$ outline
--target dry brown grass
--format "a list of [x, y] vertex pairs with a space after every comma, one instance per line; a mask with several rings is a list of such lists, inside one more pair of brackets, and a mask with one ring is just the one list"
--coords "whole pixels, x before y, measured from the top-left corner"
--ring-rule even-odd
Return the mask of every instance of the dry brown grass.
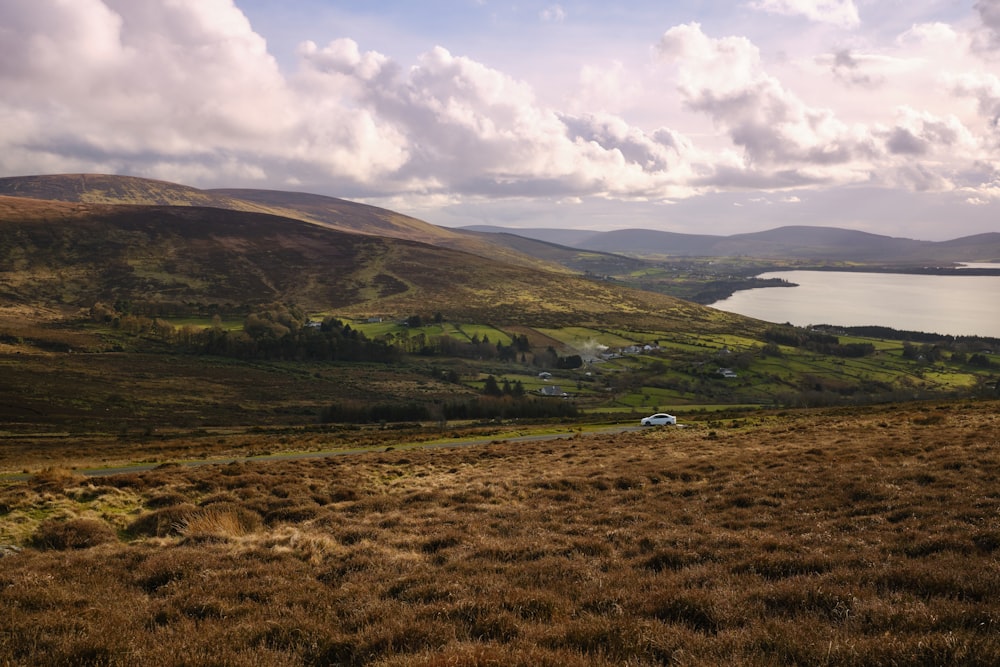
[[[85, 483], [56, 470], [0, 490], [0, 528], [17, 518], [22, 550], [3, 557], [0, 572], [0, 664], [77, 665], [561, 665], [888, 665], [1000, 665], [1000, 455], [1000, 405], [993, 403], [891, 406], [857, 413], [792, 413], [766, 421], [721, 422], [709, 427], [652, 430], [610, 437], [459, 449], [394, 451], [331, 459], [164, 469]], [[74, 544], [30, 546], [67, 517], [105, 524], [115, 540], [78, 550]]]

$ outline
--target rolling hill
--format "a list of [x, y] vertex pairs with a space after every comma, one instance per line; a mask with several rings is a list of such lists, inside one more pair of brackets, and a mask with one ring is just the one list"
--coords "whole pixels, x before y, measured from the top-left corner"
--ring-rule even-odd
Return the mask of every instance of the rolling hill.
[[202, 190], [169, 182], [135, 177], [92, 174], [61, 174], [0, 178], [0, 195], [14, 196], [64, 202], [173, 206], [199, 206], [268, 214], [307, 222], [344, 232], [409, 240], [462, 251], [523, 266], [561, 272], [581, 272], [608, 273], [607, 268], [623, 261], [618, 257], [518, 237], [444, 228], [390, 210], [337, 198], [305, 193], [250, 189], [226, 189]]
[[441, 312], [450, 318], [501, 323], [617, 323], [623, 325], [696, 326], [711, 330], [737, 330], [756, 327], [752, 321], [667, 297], [568, 274], [525, 267], [414, 241], [351, 233], [276, 215], [197, 206], [121, 205], [45, 201], [20, 197], [0, 197], [0, 298], [6, 308], [43, 308], [71, 313], [101, 302], [129, 301], [162, 310], [182, 304], [228, 304], [233, 307], [277, 302], [294, 303], [312, 311], [362, 316]]

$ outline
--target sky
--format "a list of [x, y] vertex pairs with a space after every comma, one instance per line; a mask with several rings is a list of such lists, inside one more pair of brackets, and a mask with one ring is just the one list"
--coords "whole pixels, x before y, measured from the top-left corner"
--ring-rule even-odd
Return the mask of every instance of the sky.
[[0, 22], [0, 176], [58, 173], [109, 173], [156, 178], [203, 188], [246, 187], [310, 192], [373, 203], [444, 226], [487, 225], [605, 230], [633, 227], [702, 234], [735, 234], [791, 225], [833, 226], [932, 241], [1000, 230], [1000, 0], [636, 0], [632, 1], [426, 0], [1, 0]]

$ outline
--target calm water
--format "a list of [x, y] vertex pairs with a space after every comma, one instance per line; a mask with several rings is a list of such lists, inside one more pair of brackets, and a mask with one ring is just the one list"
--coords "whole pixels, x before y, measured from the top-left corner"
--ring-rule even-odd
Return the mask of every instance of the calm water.
[[[762, 278], [782, 278], [799, 286], [786, 288], [762, 288], [737, 292], [729, 298], [712, 304], [715, 308], [777, 323], [789, 322], [795, 325], [828, 324], [847, 326], [879, 325], [898, 329], [957, 335], [976, 335], [1000, 338], [1000, 276], [942, 276], [810, 271], [783, 271], [761, 274]], [[996, 268], [1000, 265], [975, 265]]]

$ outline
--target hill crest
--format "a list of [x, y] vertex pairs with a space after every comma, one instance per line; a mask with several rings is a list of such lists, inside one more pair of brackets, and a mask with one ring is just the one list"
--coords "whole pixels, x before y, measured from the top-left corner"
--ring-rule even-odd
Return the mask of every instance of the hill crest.
[[59, 174], [0, 178], [0, 195], [16, 196], [55, 201], [141, 205], [201, 206], [268, 214], [303, 221], [341, 231], [415, 241], [466, 252], [523, 266], [559, 272], [586, 270], [574, 265], [587, 264], [588, 252], [573, 248], [554, 249], [520, 241], [516, 249], [503, 237], [441, 227], [387, 209], [333, 197], [308, 193], [247, 189], [220, 189], [204, 190], [159, 180], [136, 177], [95, 174]]
[[361, 317], [373, 314], [401, 316], [440, 311], [452, 319], [504, 323], [605, 323], [609, 321], [632, 325], [689, 326], [696, 321], [709, 330], [733, 330], [756, 326], [750, 320], [672, 298], [571, 275], [537, 270], [418, 242], [345, 232], [268, 214], [203, 207], [116, 205], [42, 201], [16, 197], [0, 197], [0, 284], [0, 298], [12, 305], [85, 310], [98, 301], [130, 301], [161, 309], [191, 303], [229, 304], [233, 307], [274, 302], [294, 303], [316, 312], [332, 312]]

